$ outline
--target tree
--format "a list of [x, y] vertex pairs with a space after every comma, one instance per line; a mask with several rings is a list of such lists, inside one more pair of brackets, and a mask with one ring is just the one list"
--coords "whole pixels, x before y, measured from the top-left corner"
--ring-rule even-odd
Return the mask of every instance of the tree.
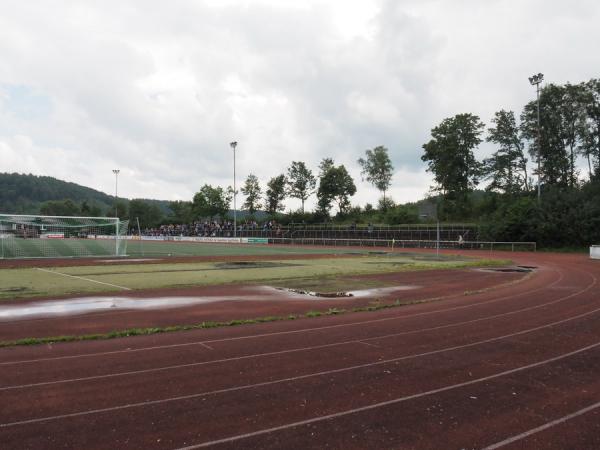
[[527, 167], [527, 161], [523, 152], [524, 145], [515, 118], [514, 112], [502, 110], [497, 112], [492, 120], [494, 127], [488, 129], [487, 141], [499, 145], [499, 149], [490, 158], [484, 159], [482, 167], [482, 174], [485, 179], [492, 179], [487, 190], [497, 191], [505, 193], [515, 193], [522, 190], [529, 191]]
[[122, 220], [129, 220], [128, 208], [129, 210], [129, 202], [124, 199], [120, 198], [115, 200], [114, 200], [113, 204], [107, 212], [107, 217], [118, 217]]
[[131, 221], [131, 225], [133, 226], [137, 225], [136, 218], [139, 219], [140, 228], [141, 227], [145, 228], [158, 226], [164, 218], [164, 216], [160, 209], [157, 205], [149, 203], [142, 199], [132, 199], [129, 203], [129, 216]]
[[287, 183], [286, 176], [282, 174], [275, 177], [271, 178], [267, 184], [265, 208], [270, 214], [274, 214], [284, 209], [283, 202], [286, 196], [285, 188]]
[[332, 185], [331, 181], [331, 177], [327, 178], [328, 172], [335, 167], [334, 162], [332, 158], [323, 158], [319, 165], [319, 186], [317, 192], [317, 211], [328, 217], [334, 195], [335, 186]]
[[196, 195], [195, 193], [192, 203], [192, 211], [196, 217], [207, 217], [211, 218], [215, 217], [219, 217], [223, 218], [228, 213], [232, 195], [231, 189], [224, 190], [222, 187], [212, 187], [211, 185], [205, 184]]
[[350, 206], [350, 202], [349, 198], [356, 193], [356, 187], [352, 178], [347, 171], [344, 165], [336, 166], [331, 158], [324, 158], [320, 164], [319, 187], [317, 193], [319, 210], [323, 212], [328, 212], [331, 207], [331, 202], [334, 201], [338, 204], [338, 210], [340, 214], [344, 214]]
[[173, 201], [169, 203], [169, 207], [172, 211], [168, 219], [170, 222], [178, 224], [187, 224], [192, 222], [194, 218], [193, 207], [192, 202], [188, 201]]
[[246, 197], [244, 204], [244, 206], [250, 213], [252, 215], [257, 211], [261, 197], [261, 190], [258, 178], [254, 174], [249, 174], [241, 190]]
[[583, 124], [581, 143], [578, 150], [580, 154], [586, 158], [588, 165], [588, 171], [590, 179], [597, 178], [600, 176], [600, 80], [596, 79], [592, 79], [585, 84], [584, 97], [584, 103], [586, 111], [586, 119]]
[[70, 199], [64, 200], [52, 200], [44, 202], [40, 207], [40, 214], [44, 215], [55, 216], [78, 216], [82, 214], [78, 206]]
[[480, 172], [480, 166], [474, 156], [473, 151], [481, 142], [481, 135], [484, 125], [478, 116], [467, 113], [457, 115], [451, 118], [444, 119], [441, 124], [431, 130], [432, 138], [429, 142], [423, 145], [424, 153], [420, 159], [428, 163], [428, 171], [434, 174], [434, 179], [437, 185], [432, 189], [443, 194], [450, 209], [456, 211], [457, 216], [464, 213], [468, 199], [468, 194], [478, 183]]
[[304, 213], [304, 204], [310, 195], [314, 191], [316, 184], [316, 180], [311, 170], [307, 168], [304, 162], [298, 161], [293, 161], [291, 165], [288, 169], [288, 174], [287, 178], [288, 182], [288, 196], [302, 200], [302, 213]]
[[368, 149], [365, 151], [367, 159], [359, 158], [358, 162], [362, 169], [361, 174], [368, 182], [374, 185], [377, 189], [383, 193], [383, 206], [387, 205], [386, 200], [386, 192], [389, 188], [393, 172], [393, 166], [388, 154], [388, 149], [382, 146], [378, 146], [372, 150]]
[[95, 217], [100, 217], [102, 214], [100, 207], [94, 204], [90, 206], [87, 200], [84, 200], [81, 204], [80, 208], [81, 214], [82, 216]]
[[537, 135], [537, 104], [534, 100], [526, 105], [521, 116], [521, 126], [524, 137], [530, 140], [529, 152], [533, 159], [540, 158], [541, 174], [538, 174], [545, 184], [561, 186], [574, 186], [576, 182], [575, 156], [579, 141], [581, 141], [585, 122], [585, 109], [583, 105], [584, 96], [580, 87], [571, 85], [561, 86], [550, 84], [542, 89], [540, 96], [540, 117], [541, 129], [539, 141]]

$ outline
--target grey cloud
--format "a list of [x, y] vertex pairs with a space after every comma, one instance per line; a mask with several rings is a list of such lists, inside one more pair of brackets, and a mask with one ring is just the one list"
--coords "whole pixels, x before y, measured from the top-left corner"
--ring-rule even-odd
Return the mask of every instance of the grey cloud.
[[[369, 20], [367, 34], [340, 36], [334, 23], [340, 10], [353, 5], [322, 0], [296, 6], [291, 2], [168, 2], [156, 1], [92, 2], [7, 2], [0, 20], [0, 86], [21, 86], [47, 99], [49, 106], [41, 117], [18, 116], [0, 94], [0, 145], [11, 166], [2, 170], [27, 171], [27, 166], [102, 189], [112, 186], [111, 168], [121, 167], [124, 195], [140, 197], [189, 198], [204, 182], [226, 186], [232, 183], [231, 140], [238, 140], [238, 181], [251, 172], [258, 175], [263, 185], [271, 177], [283, 172], [292, 160], [304, 160], [314, 169], [324, 155], [343, 163], [358, 177], [356, 161], [368, 147], [387, 145], [398, 170], [391, 193], [398, 200], [416, 200], [405, 196], [425, 191], [429, 182], [423, 174], [421, 145], [429, 139], [429, 131], [444, 118], [460, 112], [474, 112], [487, 122], [499, 108], [519, 110], [533, 95], [526, 78], [533, 71], [544, 71], [551, 82], [581, 81], [598, 75], [599, 58], [593, 47], [600, 36], [596, 26], [600, 7], [588, 0], [569, 5], [557, 2], [495, 0], [491, 1], [375, 1], [379, 12]], [[373, 203], [378, 193], [362, 182], [356, 201]], [[63, 157], [62, 166], [48, 164], [47, 153]], [[25, 136], [31, 144], [25, 145], [17, 136]]]

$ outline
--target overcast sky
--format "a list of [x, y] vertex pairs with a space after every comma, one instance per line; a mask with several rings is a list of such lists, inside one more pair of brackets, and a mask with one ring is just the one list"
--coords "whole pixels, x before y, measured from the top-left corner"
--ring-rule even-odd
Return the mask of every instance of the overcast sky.
[[[487, 123], [498, 109], [520, 110], [536, 95], [527, 78], [542, 71], [548, 83], [574, 83], [600, 77], [600, 2], [594, 0], [557, 1], [553, 0], [253, 0], [171, 1], [145, 0], [70, 1], [0, 0], [0, 171], [52, 176], [114, 194], [115, 178], [111, 170], [119, 168], [119, 197], [190, 200], [204, 183], [225, 186], [233, 184], [232, 140], [237, 140], [237, 186], [252, 172], [258, 176], [263, 186], [272, 177], [284, 172], [293, 160], [306, 162], [315, 172], [323, 156], [344, 164], [355, 178], [358, 190], [352, 204], [376, 203], [380, 193], [361, 179], [357, 160], [369, 148], [384, 144], [389, 150], [395, 169], [390, 195], [397, 202], [417, 201], [426, 195], [432, 180], [419, 156], [432, 128], [445, 118], [470, 111]], [[477, 154], [482, 157], [493, 149], [483, 147]], [[286, 201], [288, 208], [297, 208], [300, 202]]]

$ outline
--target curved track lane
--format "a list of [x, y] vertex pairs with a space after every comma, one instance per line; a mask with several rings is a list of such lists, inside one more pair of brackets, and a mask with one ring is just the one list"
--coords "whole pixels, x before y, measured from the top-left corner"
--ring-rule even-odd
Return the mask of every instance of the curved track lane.
[[[23, 349], [3, 349], [0, 353], [0, 404], [0, 440], [5, 448], [280, 448], [529, 448], [597, 448], [600, 442], [597, 419], [600, 401], [600, 265], [581, 256], [531, 254], [519, 256], [520, 263], [539, 266], [534, 275], [523, 282], [467, 296], [460, 292], [444, 301], [370, 313], [266, 324], [234, 329], [205, 330], [140, 338]], [[576, 422], [579, 432], [560, 433]]]

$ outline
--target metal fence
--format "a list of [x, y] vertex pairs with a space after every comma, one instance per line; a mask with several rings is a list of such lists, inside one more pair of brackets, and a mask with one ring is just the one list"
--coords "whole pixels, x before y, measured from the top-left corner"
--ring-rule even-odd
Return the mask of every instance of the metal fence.
[[269, 243], [276, 244], [310, 246], [354, 247], [374, 247], [396, 249], [400, 248], [453, 249], [487, 250], [492, 251], [496, 250], [509, 251], [524, 251], [535, 252], [537, 247], [535, 242], [504, 242], [482, 241], [466, 241], [460, 242], [457, 240], [412, 240], [380, 239], [342, 238], [316, 238], [312, 237], [308, 238], [281, 238], [273, 237], [269, 239]]
[[[317, 225], [291, 224], [287, 226], [268, 230], [259, 229], [249, 230], [239, 230], [238, 237], [257, 237], [299, 239], [343, 239], [366, 240], [425, 241], [438, 241], [438, 226], [434, 224], [417, 224], [386, 226], [385, 225], [369, 226], [362, 225], [358, 226], [346, 226], [325, 224]], [[439, 224], [439, 241], [458, 241], [460, 236], [465, 240], [478, 241], [478, 227], [473, 224]]]

